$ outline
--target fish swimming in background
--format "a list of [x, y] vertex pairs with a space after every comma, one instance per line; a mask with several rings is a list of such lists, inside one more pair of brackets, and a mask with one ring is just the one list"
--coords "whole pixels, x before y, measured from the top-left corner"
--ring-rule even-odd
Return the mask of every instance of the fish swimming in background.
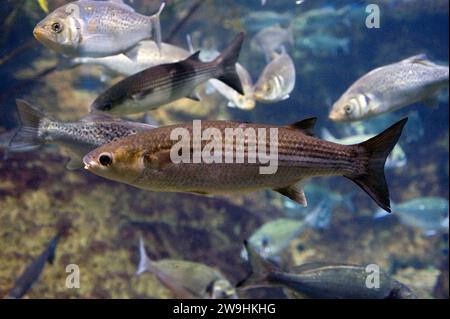
[[284, 46], [286, 44], [294, 45], [294, 37], [292, 28], [290, 25], [287, 29], [283, 28], [278, 24], [265, 28], [261, 30], [255, 35], [251, 41], [251, 47], [255, 50], [257, 50], [264, 54], [267, 62], [270, 62], [273, 55], [277, 53], [283, 52]]
[[27, 294], [32, 287], [34, 283], [38, 281], [43, 271], [46, 264], [48, 263], [52, 265], [54, 261], [55, 257], [55, 253], [57, 246], [59, 242], [62, 237], [67, 235], [70, 228], [71, 227], [69, 223], [64, 222], [58, 226], [59, 230], [57, 234], [52, 238], [43, 252], [33, 260], [31, 264], [26, 268], [16, 281], [13, 287], [9, 292], [6, 298], [11, 299], [17, 299], [21, 298], [26, 294]]
[[145, 250], [145, 246], [142, 238], [140, 238], [139, 246], [140, 258], [139, 265], [136, 274], [140, 275], [145, 272], [150, 272], [157, 277], [160, 282], [173, 293], [176, 298], [185, 299], [234, 299], [238, 298], [235, 289], [225, 277], [217, 270], [204, 264], [180, 260], [162, 259], [164, 260], [154, 261], [149, 258]]
[[53, 119], [44, 114], [40, 109], [22, 100], [16, 100], [19, 117], [21, 122], [21, 126], [17, 131], [10, 141], [8, 151], [22, 151], [46, 144], [56, 144], [68, 150], [71, 156], [71, 160], [67, 163], [67, 168], [71, 170], [83, 167], [82, 159], [84, 155], [98, 147], [118, 139], [150, 129], [155, 127], [147, 124], [116, 119], [105, 115], [90, 115], [77, 122], [61, 122]]
[[322, 57], [335, 56], [341, 53], [345, 54], [349, 54], [350, 50], [349, 48], [350, 42], [350, 38], [340, 38], [330, 34], [324, 33], [315, 34], [304, 37], [299, 38], [296, 42], [297, 47], [304, 51], [308, 51], [315, 56]]
[[68, 56], [79, 57], [104, 57], [127, 52], [143, 40], [152, 38], [152, 32], [159, 48], [161, 48], [161, 37], [160, 16], [166, 4], [162, 4], [158, 12], [151, 16], [146, 16], [136, 13], [134, 9], [126, 4], [121, 0], [95, 1], [91, 0], [81, 0], [72, 2], [57, 9], [51, 13], [42, 21], [38, 23], [33, 32], [36, 39], [48, 48]]
[[295, 65], [291, 57], [287, 53], [277, 54], [275, 53], [272, 61], [265, 67], [258, 80], [254, 88], [254, 96], [257, 101], [265, 103], [274, 103], [288, 99], [295, 87], [296, 79], [296, 72]]
[[[150, 191], [195, 193], [200, 194], [239, 194], [267, 189], [272, 189], [306, 207], [307, 203], [302, 184], [314, 176], [344, 176], [358, 185], [383, 209], [390, 210], [389, 193], [384, 174], [384, 166], [386, 158], [397, 143], [407, 119], [403, 119], [373, 138], [358, 145], [341, 145], [319, 139], [312, 136], [316, 118], [301, 121], [290, 126], [265, 125], [226, 121], [202, 121], [200, 128], [198, 122], [166, 126], [140, 133], [100, 147], [84, 157], [85, 168], [95, 174], [110, 179]], [[208, 151], [215, 156], [213, 160], [192, 153], [194, 140], [198, 141], [195, 148], [202, 153], [214, 144], [220, 143], [222, 148]], [[253, 161], [248, 161], [248, 152], [254, 152], [253, 143], [265, 146], [265, 156], [256, 156]], [[256, 131], [271, 132], [250, 140]], [[205, 132], [215, 131], [214, 136], [205, 137]], [[177, 155], [181, 158], [173, 162], [172, 157]], [[174, 131], [183, 135], [179, 135], [173, 136]], [[196, 135], [192, 136], [195, 125]], [[268, 148], [271, 154], [267, 155]]]
[[[325, 140], [337, 143], [346, 145], [350, 145], [357, 144], [363, 141], [371, 138], [376, 135], [370, 134], [366, 134], [356, 135], [339, 139], [335, 137], [325, 128], [323, 128], [321, 137]], [[389, 169], [401, 168], [407, 165], [407, 158], [406, 154], [400, 144], [397, 144], [392, 151], [388, 157], [385, 166], [388, 170]]]
[[249, 256], [249, 260], [252, 268], [252, 272], [249, 277], [241, 282], [237, 286], [238, 289], [250, 289], [264, 287], [281, 287], [289, 298], [346, 299], [417, 299], [416, 295], [407, 287], [389, 276], [383, 271], [379, 269], [379, 288], [368, 287], [366, 283], [369, 275], [375, 273], [372, 271], [365, 266], [319, 263], [306, 264], [284, 271], [262, 258], [250, 244], [246, 241], [245, 246]]
[[149, 40], [141, 42], [129, 52], [125, 56], [125, 54], [96, 58], [88, 57], [79, 57], [75, 58], [70, 61], [71, 66], [84, 65], [99, 65], [106, 69], [107, 73], [111, 73], [125, 76], [129, 76], [137, 73], [151, 67], [163, 64], [179, 62], [189, 57], [190, 53], [186, 50], [177, 46], [165, 43], [161, 43], [161, 50], [159, 51], [156, 42]]
[[292, 20], [293, 16], [290, 12], [280, 13], [273, 11], [252, 11], [247, 14], [241, 18], [241, 23], [246, 30], [253, 32], [257, 32], [267, 27], [270, 27], [274, 25], [278, 24], [282, 26], [288, 26]]
[[91, 106], [91, 112], [101, 111], [116, 115], [120, 115], [138, 113], [148, 111], [185, 97], [197, 98], [193, 96], [194, 89], [198, 86], [213, 78], [217, 79], [228, 85], [239, 93], [244, 94], [236, 69], [236, 63], [239, 56], [244, 38], [244, 34], [240, 33], [216, 60], [209, 62], [201, 62], [199, 59], [199, 51], [187, 59], [180, 62], [152, 67], [129, 77], [121, 81], [100, 95]]
[[255, 107], [256, 103], [254, 95], [253, 81], [249, 73], [239, 62], [236, 66], [236, 70], [240, 80], [244, 94], [243, 95], [238, 92], [227, 85], [220, 81], [212, 78], [209, 82], [213, 88], [229, 101], [228, 104], [229, 107], [236, 107], [243, 110], [251, 110]]
[[[392, 210], [402, 223], [408, 226], [421, 229], [426, 236], [431, 236], [436, 234], [439, 232], [448, 232], [449, 226], [449, 202], [447, 199], [439, 197], [421, 197], [408, 201], [396, 204], [397, 203], [392, 203]], [[374, 218], [381, 218], [386, 216], [387, 214], [384, 210], [380, 209], [375, 212]]]
[[[248, 240], [251, 245], [261, 257], [277, 262], [280, 262], [279, 257], [282, 252], [288, 248], [291, 242], [307, 229], [323, 229], [328, 227], [331, 219], [331, 207], [328, 201], [325, 200], [307, 214], [303, 220], [284, 218], [279, 218], [264, 224], [253, 233]], [[241, 252], [241, 257], [247, 260], [248, 257], [245, 248]]]
[[370, 118], [387, 112], [391, 112], [408, 105], [421, 101], [431, 106], [435, 106], [437, 102], [437, 95], [440, 89], [448, 87], [449, 75], [449, 67], [435, 64], [427, 59], [426, 55], [420, 54], [392, 64], [380, 67], [368, 73], [356, 81], [338, 100], [333, 106], [329, 116], [330, 119], [337, 122], [346, 122], [357, 121]]

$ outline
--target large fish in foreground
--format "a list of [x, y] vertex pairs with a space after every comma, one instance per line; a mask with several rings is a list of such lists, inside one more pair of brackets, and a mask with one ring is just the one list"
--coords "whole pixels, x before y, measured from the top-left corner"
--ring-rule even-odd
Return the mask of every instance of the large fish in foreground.
[[337, 122], [345, 122], [358, 121], [396, 110], [405, 106], [421, 101], [431, 105], [436, 105], [438, 91], [444, 87], [448, 87], [449, 75], [449, 67], [438, 65], [428, 60], [424, 54], [422, 54], [405, 59], [399, 62], [378, 68], [368, 73], [356, 81], [340, 98], [333, 106], [329, 116], [330, 119]]
[[[398, 141], [407, 119], [403, 119], [377, 136], [357, 145], [342, 145], [321, 140], [312, 136], [316, 118], [301, 121], [291, 126], [280, 126], [221, 121], [204, 121], [199, 128], [197, 123], [166, 126], [140, 133], [100, 147], [84, 157], [85, 168], [98, 175], [113, 180], [126, 183], [142, 189], [165, 192], [185, 192], [201, 194], [230, 194], [272, 189], [305, 206], [307, 202], [302, 185], [307, 179], [317, 176], [344, 176], [357, 184], [371, 196], [379, 206], [386, 210], [390, 211], [390, 203], [388, 187], [384, 175], [384, 165], [387, 157]], [[258, 144], [258, 153], [265, 154], [248, 160], [249, 151], [253, 154]], [[212, 154], [214, 158], [199, 157], [199, 152]], [[256, 131], [261, 132], [257, 142], [252, 136]], [[211, 143], [216, 145], [216, 149], [210, 149]], [[268, 156], [267, 149], [271, 150]], [[192, 149], [196, 150], [194, 155]]]
[[86, 0], [79, 0], [63, 6], [51, 13], [34, 28], [34, 35], [37, 40], [50, 49], [68, 56], [104, 57], [126, 52], [143, 40], [152, 38], [152, 33], [155, 33], [155, 40], [159, 48], [161, 48], [161, 38], [160, 15], [165, 6], [164, 2], [157, 13], [151, 16], [146, 16], [136, 13], [133, 8], [127, 5], [121, 0], [96, 1]]
[[227, 279], [223, 276], [219, 270], [199, 263], [189, 261], [165, 259], [157, 261], [153, 261], [147, 255], [142, 237], [139, 244], [140, 260], [136, 275], [140, 275], [145, 272], [150, 272], [156, 276], [160, 282], [172, 292], [176, 298], [191, 299], [195, 298], [214, 299], [233, 299], [237, 298], [236, 292], [234, 288]]
[[[252, 268], [252, 272], [248, 278], [238, 284], [238, 288], [245, 289], [264, 287], [283, 287], [285, 294], [292, 298], [344, 299], [417, 299], [416, 295], [408, 287], [393, 279], [380, 269], [371, 268], [366, 266], [319, 263], [306, 264], [292, 268], [288, 271], [284, 271], [269, 262], [265, 260], [252, 248], [250, 244], [245, 244], [249, 256], [249, 260]], [[377, 286], [371, 276], [375, 275], [375, 270], [378, 275], [378, 283]]]
[[236, 63], [239, 56], [244, 38], [244, 34], [240, 33], [217, 59], [211, 62], [201, 62], [199, 58], [200, 51], [196, 53], [184, 61], [152, 67], [129, 77], [123, 80], [101, 94], [94, 102], [91, 106], [91, 112], [100, 111], [118, 115], [138, 113], [154, 109], [160, 106], [182, 98], [192, 96], [194, 89], [201, 84], [213, 78], [220, 80], [241, 94], [244, 94], [242, 86], [238, 75], [236, 71]]
[[117, 119], [104, 115], [91, 115], [77, 122], [61, 122], [53, 119], [44, 114], [40, 109], [22, 100], [16, 100], [17, 108], [22, 126], [17, 131], [10, 141], [8, 151], [25, 151], [44, 144], [56, 144], [68, 150], [71, 156], [71, 160], [67, 165], [67, 169], [72, 169], [83, 168], [82, 159], [85, 154], [100, 146], [121, 138], [146, 130], [155, 128], [154, 126], [146, 124], [133, 122]]

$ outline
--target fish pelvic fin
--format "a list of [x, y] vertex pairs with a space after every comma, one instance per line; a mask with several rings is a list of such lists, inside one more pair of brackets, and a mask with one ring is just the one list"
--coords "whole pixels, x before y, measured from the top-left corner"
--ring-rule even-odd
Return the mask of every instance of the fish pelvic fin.
[[362, 148], [362, 153], [360, 157], [363, 162], [363, 168], [358, 170], [355, 174], [345, 176], [362, 188], [376, 203], [387, 212], [391, 212], [389, 190], [385, 178], [384, 171], [384, 167], [388, 156], [397, 143], [402, 133], [404, 127], [408, 119], [405, 118], [390, 127], [378, 135], [356, 146]]
[[139, 252], [140, 258], [136, 274], [138, 276], [145, 272], [150, 271], [151, 273], [152, 269], [152, 262], [146, 253], [144, 241], [142, 237], [140, 237], [139, 242]]
[[239, 57], [242, 46], [244, 39], [245, 35], [243, 32], [238, 35], [235, 38], [231, 43], [214, 62], [217, 66], [219, 70], [219, 75], [217, 79], [224, 83], [242, 95], [245, 95], [240, 78], [239, 77], [236, 68], [236, 64]]
[[272, 273], [280, 271], [277, 267], [268, 261], [262, 258], [251, 245], [248, 241], [244, 241], [244, 246], [247, 252], [252, 271], [248, 277], [237, 284], [236, 287], [243, 290], [248, 289], [267, 286], [269, 283], [269, 278]]
[[13, 150], [16, 149], [26, 148], [36, 146], [43, 144], [43, 141], [38, 137], [39, 128], [41, 121], [46, 118], [45, 114], [40, 110], [36, 107], [23, 100], [17, 99], [16, 102], [19, 119], [21, 124], [15, 135], [14, 135], [9, 144], [9, 149]]

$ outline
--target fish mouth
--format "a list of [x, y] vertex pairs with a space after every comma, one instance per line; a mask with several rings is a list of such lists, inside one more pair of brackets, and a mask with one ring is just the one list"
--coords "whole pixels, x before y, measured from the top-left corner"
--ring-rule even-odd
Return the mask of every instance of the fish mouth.
[[342, 120], [337, 113], [333, 112], [331, 112], [328, 117], [331, 120], [335, 122], [341, 122]]
[[38, 26], [34, 28], [33, 33], [34, 37], [40, 42], [44, 41], [46, 39], [45, 32], [41, 27]]

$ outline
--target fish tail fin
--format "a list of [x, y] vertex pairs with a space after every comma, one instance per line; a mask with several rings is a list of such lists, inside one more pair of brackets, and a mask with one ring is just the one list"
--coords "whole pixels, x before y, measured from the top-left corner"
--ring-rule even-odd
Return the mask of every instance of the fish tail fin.
[[36, 146], [43, 144], [38, 135], [40, 125], [43, 119], [47, 119], [44, 113], [36, 107], [23, 100], [17, 99], [16, 102], [19, 118], [21, 125], [16, 134], [14, 135], [9, 144], [9, 149], [18, 149], [31, 147]]
[[220, 71], [220, 75], [217, 79], [221, 81], [232, 88], [240, 94], [244, 96], [244, 93], [240, 79], [236, 70], [236, 64], [242, 47], [243, 41], [245, 36], [243, 32], [238, 35], [214, 62], [218, 67]]
[[152, 267], [152, 262], [146, 253], [144, 241], [142, 237], [140, 237], [139, 244], [139, 252], [140, 258], [136, 274], [138, 276], [145, 272], [150, 271], [151, 271]]
[[167, 3], [163, 2], [162, 3], [157, 13], [153, 15], [150, 17], [151, 23], [151, 30], [153, 30], [154, 37], [156, 45], [157, 45], [160, 52], [161, 54], [162, 44], [162, 33], [161, 29], [160, 16], [163, 11], [164, 11], [166, 4]]
[[378, 135], [360, 144], [355, 146], [363, 149], [360, 155], [363, 166], [359, 169], [354, 174], [345, 176], [351, 180], [363, 189], [380, 207], [391, 213], [389, 192], [384, 173], [384, 167], [388, 156], [398, 141], [402, 133], [404, 127], [408, 119], [404, 118]]
[[269, 276], [274, 272], [278, 271], [278, 268], [272, 264], [261, 257], [251, 245], [248, 241], [244, 241], [244, 245], [247, 252], [249, 261], [251, 266], [252, 272], [247, 278], [242, 281], [238, 283], [236, 287], [242, 289], [246, 289], [266, 286], [268, 283]]

